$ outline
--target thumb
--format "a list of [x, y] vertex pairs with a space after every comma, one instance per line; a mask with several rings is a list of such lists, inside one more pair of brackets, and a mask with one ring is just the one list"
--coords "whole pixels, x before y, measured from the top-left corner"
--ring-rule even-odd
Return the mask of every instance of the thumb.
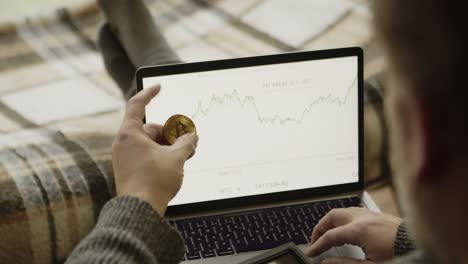
[[195, 133], [189, 133], [177, 138], [176, 142], [170, 147], [175, 149], [182, 160], [186, 160], [190, 158], [194, 153], [197, 146], [198, 140], [199, 139], [197, 134]]
[[321, 264], [374, 264], [376, 263], [367, 260], [363, 260], [346, 257], [337, 257], [335, 258], [328, 258], [322, 261]]

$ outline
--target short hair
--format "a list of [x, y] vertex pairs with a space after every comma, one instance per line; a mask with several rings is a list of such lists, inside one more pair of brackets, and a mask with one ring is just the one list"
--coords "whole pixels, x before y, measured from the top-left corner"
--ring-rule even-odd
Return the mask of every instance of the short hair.
[[375, 0], [374, 5], [374, 18], [377, 35], [386, 49], [390, 64], [395, 73], [412, 81], [414, 85], [415, 93], [429, 106], [431, 118], [434, 122], [432, 129], [437, 134], [438, 138], [447, 150], [458, 152], [455, 148], [466, 153], [468, 142], [465, 138], [468, 134], [468, 86], [466, 81], [468, 77], [467, 65], [468, 61], [468, 40], [465, 2], [453, 0], [415, 0], [411, 1], [401, 0]]

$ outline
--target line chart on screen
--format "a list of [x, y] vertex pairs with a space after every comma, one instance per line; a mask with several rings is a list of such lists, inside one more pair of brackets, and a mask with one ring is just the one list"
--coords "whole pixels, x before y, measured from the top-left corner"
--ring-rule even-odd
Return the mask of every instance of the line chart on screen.
[[[247, 195], [322, 186], [355, 181], [358, 176], [358, 154], [357, 59], [353, 57], [342, 58], [234, 69], [171, 75], [147, 78], [143, 80], [144, 88], [160, 82], [162, 92], [146, 107], [146, 122], [163, 123], [173, 114], [183, 114], [192, 118], [195, 123], [200, 138], [195, 156], [186, 163], [184, 185], [172, 204], [179, 204], [188, 201], [202, 201], [235, 197]], [[210, 184], [201, 195], [195, 186], [199, 185], [202, 181]]]
[[256, 98], [252, 96], [241, 96], [236, 88], [232, 92], [219, 96], [213, 94], [208, 102], [205, 106], [202, 100], [198, 101], [196, 110], [191, 116], [192, 119], [199, 119], [208, 116], [212, 111], [216, 111], [216, 108], [221, 107], [227, 103], [236, 103], [241, 109], [250, 108], [254, 117], [255, 117], [260, 124], [276, 124], [274, 123], [283, 124], [290, 123], [302, 124], [306, 115], [312, 111], [313, 107], [321, 103], [336, 104], [334, 105], [340, 106], [347, 103], [349, 95], [357, 80], [357, 76], [348, 87], [345, 95], [341, 97], [332, 95], [331, 93], [326, 96], [320, 96], [312, 99], [311, 102], [304, 106], [302, 113], [298, 116], [295, 117], [291, 116], [282, 116], [278, 114], [272, 114], [268, 115], [261, 112], [256, 103]]

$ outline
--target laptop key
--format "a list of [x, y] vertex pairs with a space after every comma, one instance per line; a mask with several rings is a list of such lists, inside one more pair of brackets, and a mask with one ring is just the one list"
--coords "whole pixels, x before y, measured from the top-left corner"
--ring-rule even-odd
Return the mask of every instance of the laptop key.
[[216, 255], [214, 251], [215, 250], [209, 249], [211, 250], [207, 250], [201, 251], [201, 254], [204, 259], [205, 258], [215, 257]]
[[215, 219], [210, 220], [208, 222], [209, 226], [216, 227], [220, 226], [220, 222], [219, 222]]
[[225, 248], [221, 248], [216, 250], [216, 252], [218, 256], [222, 256], [234, 254], [234, 251], [232, 247], [227, 247]]
[[222, 239], [220, 237], [219, 234], [213, 234], [211, 235], [205, 235], [205, 240], [208, 241], [218, 241]]
[[186, 230], [190, 230], [190, 227], [188, 223], [187, 222], [179, 223], [179, 221], [176, 221], [175, 224], [178, 230], [182, 230], [180, 231]]
[[188, 245], [186, 246], [187, 248], [187, 252], [197, 252], [201, 250], [201, 249], [200, 245]]
[[258, 237], [249, 237], [244, 240], [246, 240], [246, 244], [251, 245], [256, 245], [260, 244], [260, 241]]
[[238, 231], [234, 231], [235, 237], [238, 238], [246, 237], [248, 234], [249, 233], [243, 230], [236, 230]]
[[201, 229], [201, 231], [203, 234], [208, 235], [214, 233], [213, 227], [208, 227], [210, 228], [205, 228]]
[[190, 253], [186, 253], [186, 258], [187, 260], [191, 260], [200, 259], [201, 257], [199, 252], [188, 252]]
[[282, 233], [278, 234], [275, 234], [276, 238], [276, 240], [281, 241], [285, 243], [289, 241], [289, 239], [287, 235]]
[[214, 243], [210, 242], [205, 242], [201, 244], [201, 245], [204, 250], [208, 250], [215, 249], [216, 247], [216, 245]]
[[232, 233], [226, 233], [222, 235], [223, 239], [227, 239], [228, 240], [234, 238], [234, 234]]
[[217, 249], [226, 248], [231, 248], [231, 244], [229, 240], [228, 241], [224, 240], [220, 241], [217, 241], [215, 242], [216, 246]]
[[186, 231], [188, 237], [196, 237], [200, 236], [200, 234], [198, 230], [189, 230], [191, 231]]

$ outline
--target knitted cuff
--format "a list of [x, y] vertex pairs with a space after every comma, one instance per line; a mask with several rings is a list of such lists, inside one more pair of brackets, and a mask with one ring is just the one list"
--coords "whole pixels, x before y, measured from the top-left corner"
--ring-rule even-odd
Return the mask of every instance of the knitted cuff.
[[394, 243], [394, 256], [400, 256], [404, 255], [413, 250], [417, 248], [414, 241], [411, 237], [410, 233], [408, 230], [407, 225], [403, 222], [402, 222], [399, 227], [397, 233], [396, 239]]
[[114, 228], [118, 230], [124, 229], [140, 240], [152, 251], [156, 258], [161, 263], [171, 263], [171, 260], [183, 258], [184, 248], [183, 241], [178, 232], [173, 228], [154, 210], [150, 204], [136, 197], [125, 196], [121, 196], [112, 199], [106, 204], [101, 211], [99, 219], [97, 223], [97, 228]]

